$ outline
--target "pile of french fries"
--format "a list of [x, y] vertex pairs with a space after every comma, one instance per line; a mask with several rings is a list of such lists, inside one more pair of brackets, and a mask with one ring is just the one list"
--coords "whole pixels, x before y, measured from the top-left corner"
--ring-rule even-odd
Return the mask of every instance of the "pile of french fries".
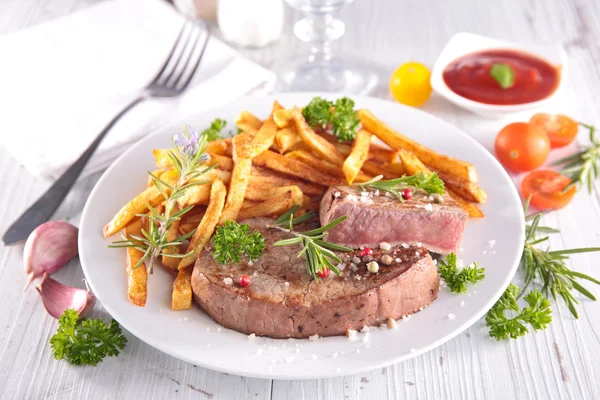
[[[210, 142], [206, 151], [210, 158], [207, 165], [218, 164], [200, 178], [210, 183], [190, 187], [177, 201], [180, 208], [193, 206], [167, 233], [169, 240], [197, 229], [186, 248], [172, 248], [167, 251], [182, 254], [193, 253], [183, 259], [163, 256], [162, 264], [175, 275], [172, 297], [172, 310], [189, 309], [192, 305], [191, 275], [196, 258], [205, 247], [218, 225], [228, 220], [233, 221], [256, 217], [276, 217], [297, 204], [301, 212], [318, 211], [322, 195], [328, 186], [365, 182], [379, 175], [387, 179], [423, 172], [435, 171], [445, 183], [450, 196], [473, 217], [484, 217], [475, 203], [484, 203], [487, 195], [477, 184], [478, 176], [474, 165], [436, 152], [404, 136], [381, 121], [366, 109], [357, 110], [362, 126], [352, 143], [339, 143], [335, 137], [325, 132], [315, 132], [305, 120], [299, 108], [286, 109], [275, 101], [270, 115], [264, 121], [247, 111], [242, 111], [235, 124], [242, 132], [234, 137]], [[125, 235], [138, 234], [148, 222], [147, 218], [137, 216], [147, 212], [146, 203], [159, 210], [165, 199], [149, 179], [148, 188], [126, 204], [104, 228], [105, 238], [123, 230]], [[143, 255], [139, 250], [127, 248], [128, 296], [131, 302], [144, 307], [147, 297], [147, 271], [144, 265], [133, 268]], [[177, 173], [169, 156], [170, 149], [157, 149], [153, 151], [157, 170], [153, 173], [167, 183], [177, 180]], [[386, 146], [375, 143], [376, 138], [380, 139]]]

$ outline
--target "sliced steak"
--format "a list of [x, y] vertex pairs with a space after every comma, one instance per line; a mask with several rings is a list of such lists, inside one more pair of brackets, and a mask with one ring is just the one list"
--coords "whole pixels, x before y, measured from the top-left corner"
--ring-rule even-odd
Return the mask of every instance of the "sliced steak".
[[433, 252], [445, 255], [452, 252], [457, 252], [468, 217], [467, 213], [452, 199], [444, 194], [442, 203], [434, 203], [424, 196], [414, 196], [411, 200], [403, 202], [392, 196], [372, 191], [365, 192], [360, 189], [346, 186], [330, 187], [322, 199], [320, 209], [320, 223], [324, 225], [341, 216], [348, 216], [346, 220], [330, 231], [326, 240], [355, 248], [363, 246], [378, 247], [380, 242], [386, 242], [396, 246], [403, 244], [421, 244]]
[[[378, 274], [369, 273], [364, 261], [352, 266], [351, 261], [360, 251], [339, 254], [345, 265], [342, 276], [337, 276], [332, 271], [326, 279], [313, 280], [306, 272], [305, 258], [297, 258], [301, 245], [274, 247], [273, 242], [290, 237], [288, 233], [267, 227], [273, 220], [260, 218], [242, 222], [260, 231], [265, 238], [267, 245], [263, 255], [253, 263], [243, 261], [233, 264], [221, 265], [212, 257], [210, 245], [201, 255], [195, 265], [192, 278], [194, 297], [203, 310], [222, 326], [245, 333], [280, 338], [304, 338], [317, 334], [321, 336], [344, 335], [348, 329], [360, 330], [365, 326], [379, 325], [391, 318], [396, 319], [415, 312], [431, 303], [438, 295], [439, 279], [436, 267], [425, 247], [393, 248], [388, 251], [374, 250], [373, 258], [378, 261], [385, 253], [393, 258], [391, 265], [385, 266], [381, 261]], [[238, 285], [240, 275], [248, 275], [251, 280], [250, 286], [243, 288]]]

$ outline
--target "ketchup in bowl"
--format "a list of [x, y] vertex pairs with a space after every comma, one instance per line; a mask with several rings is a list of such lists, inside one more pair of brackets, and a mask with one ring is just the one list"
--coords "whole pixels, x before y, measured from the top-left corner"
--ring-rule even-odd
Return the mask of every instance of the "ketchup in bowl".
[[[496, 105], [512, 105], [523, 104], [541, 100], [551, 95], [557, 89], [560, 79], [560, 70], [546, 61], [533, 55], [515, 50], [492, 49], [465, 55], [451, 62], [443, 71], [443, 79], [448, 88], [457, 94], [468, 99], [482, 103]], [[514, 83], [508, 88], [503, 88], [490, 72], [494, 64], [502, 64], [512, 67], [514, 74]]]

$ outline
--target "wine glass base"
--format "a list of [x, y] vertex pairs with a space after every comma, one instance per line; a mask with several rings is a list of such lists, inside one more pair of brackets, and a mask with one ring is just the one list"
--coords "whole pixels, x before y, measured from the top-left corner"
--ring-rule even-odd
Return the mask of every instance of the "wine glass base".
[[350, 94], [371, 94], [380, 90], [387, 78], [381, 68], [362, 59], [344, 55], [338, 56], [318, 57], [312, 55], [308, 57], [294, 60], [277, 68], [278, 75], [276, 87], [277, 92], [340, 92]]

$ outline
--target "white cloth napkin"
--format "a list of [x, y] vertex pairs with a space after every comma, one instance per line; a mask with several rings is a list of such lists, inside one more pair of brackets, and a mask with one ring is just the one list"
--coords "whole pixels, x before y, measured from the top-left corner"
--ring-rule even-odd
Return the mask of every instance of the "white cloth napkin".
[[[73, 163], [104, 127], [155, 75], [169, 53], [185, 20], [172, 7], [160, 0], [109, 0], [83, 11], [5, 36], [0, 38], [0, 143], [33, 174], [54, 179]], [[213, 37], [208, 44], [200, 66], [188, 91], [178, 98], [146, 101], [135, 107], [116, 124], [97, 150], [84, 172], [88, 174], [105, 168], [132, 143], [162, 125], [225, 103], [251, 91], [270, 90], [275, 76], [258, 65], [242, 58], [237, 52]]]

